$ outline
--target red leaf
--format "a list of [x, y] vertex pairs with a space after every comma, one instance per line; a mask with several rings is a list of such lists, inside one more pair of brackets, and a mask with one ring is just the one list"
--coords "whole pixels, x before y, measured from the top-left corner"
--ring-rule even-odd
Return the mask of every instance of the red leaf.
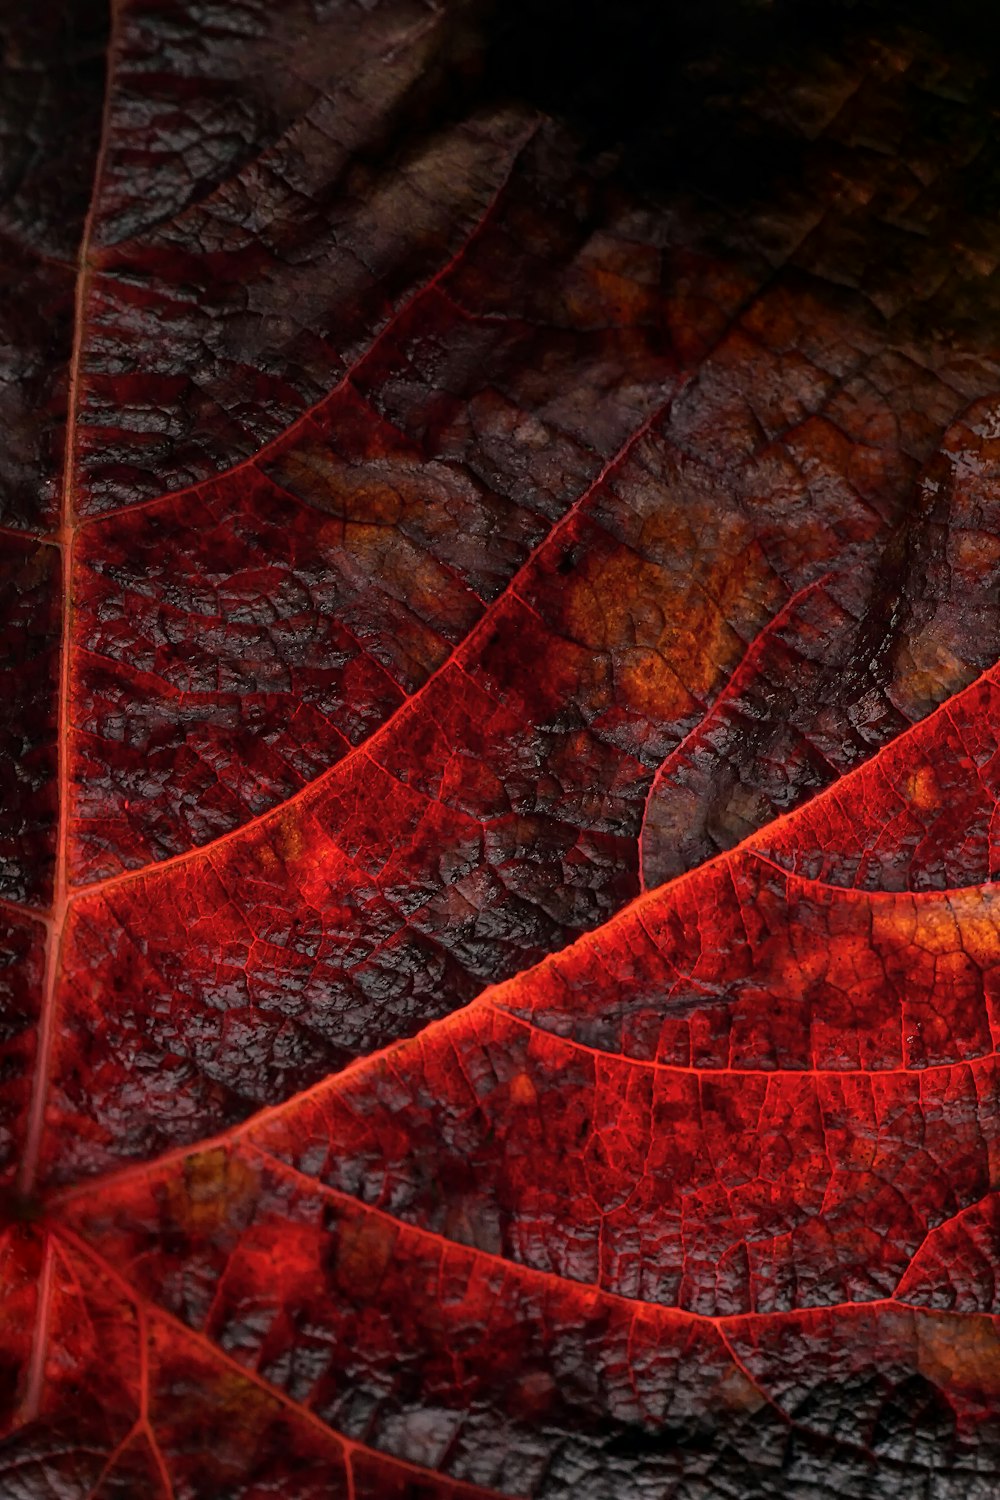
[[[575, 15], [571, 59], [625, 74], [600, 108], [545, 61], [565, 16], [396, 0], [369, 5], [117, 0], [109, 24], [99, 4], [46, 0], [5, 24], [0, 310], [6, 708], [0, 733], [3, 1093], [0, 1099], [3, 1493], [20, 1497], [329, 1500], [777, 1496], [987, 1496], [998, 1457], [998, 800], [1000, 473], [990, 182], [995, 117], [969, 52], [864, 12], [811, 37], [780, 4], [770, 18], [726, 5], [608, 35], [603, 7]], [[655, 38], [671, 61], [664, 104], [635, 101]]]

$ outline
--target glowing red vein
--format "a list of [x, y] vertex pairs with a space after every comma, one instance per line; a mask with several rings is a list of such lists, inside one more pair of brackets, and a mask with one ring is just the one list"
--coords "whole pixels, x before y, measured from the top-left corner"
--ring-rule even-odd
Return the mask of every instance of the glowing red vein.
[[77, 429], [80, 403], [83, 335], [92, 270], [91, 260], [101, 181], [108, 147], [111, 104], [111, 84], [117, 40], [118, 16], [115, 0], [111, 0], [111, 18], [102, 122], [90, 202], [81, 237], [76, 272], [73, 341], [68, 373], [67, 404], [59, 528], [56, 540], [61, 552], [61, 611], [60, 656], [56, 730], [58, 759], [57, 776], [58, 811], [52, 909], [48, 919], [38, 1044], [25, 1144], [17, 1180], [22, 1193], [30, 1194], [35, 1180], [44, 1121], [48, 1070], [53, 1040], [55, 1003], [69, 900], [68, 883], [68, 835], [70, 762], [69, 749], [71, 677], [70, 654], [72, 632], [73, 550], [76, 528], [74, 490], [77, 474]]

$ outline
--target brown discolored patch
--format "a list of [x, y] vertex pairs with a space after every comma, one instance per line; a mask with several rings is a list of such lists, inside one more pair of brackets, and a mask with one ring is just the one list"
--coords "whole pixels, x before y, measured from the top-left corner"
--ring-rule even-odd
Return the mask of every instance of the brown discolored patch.
[[183, 1177], [172, 1181], [167, 1192], [167, 1205], [171, 1222], [178, 1228], [195, 1235], [210, 1238], [213, 1234], [240, 1217], [241, 1212], [258, 1197], [260, 1186], [260, 1171], [250, 1160], [221, 1146], [191, 1156], [186, 1159]]

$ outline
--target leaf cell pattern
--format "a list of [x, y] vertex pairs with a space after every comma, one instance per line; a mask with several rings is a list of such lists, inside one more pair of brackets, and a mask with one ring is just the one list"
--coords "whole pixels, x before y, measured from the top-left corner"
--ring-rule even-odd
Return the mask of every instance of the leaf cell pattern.
[[[1000, 852], [1000, 451], [995, 112], [979, 66], [917, 25], [879, 21], [753, 69], [698, 37], [685, 64], [706, 148], [653, 185], [626, 149], [595, 148], [566, 113], [494, 80], [483, 10], [459, 0], [112, 0], [42, 0], [4, 15], [0, 185], [0, 501], [3, 706], [0, 710], [0, 1380], [0, 1493], [19, 1500], [719, 1500], [737, 1494], [767, 1500], [988, 1500], [1000, 1481]], [[720, 168], [717, 141], [783, 164], [758, 190]]]

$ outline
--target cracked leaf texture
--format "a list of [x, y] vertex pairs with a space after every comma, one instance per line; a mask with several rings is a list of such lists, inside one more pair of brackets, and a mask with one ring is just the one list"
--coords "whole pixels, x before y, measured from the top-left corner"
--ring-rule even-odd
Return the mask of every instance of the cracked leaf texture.
[[0, 677], [0, 1497], [19, 1500], [995, 1500], [1000, 1473], [1000, 237], [995, 39], [874, 5], [819, 4], [819, 33], [792, 2], [668, 7], [366, 0], [42, 0], [0, 6]]

